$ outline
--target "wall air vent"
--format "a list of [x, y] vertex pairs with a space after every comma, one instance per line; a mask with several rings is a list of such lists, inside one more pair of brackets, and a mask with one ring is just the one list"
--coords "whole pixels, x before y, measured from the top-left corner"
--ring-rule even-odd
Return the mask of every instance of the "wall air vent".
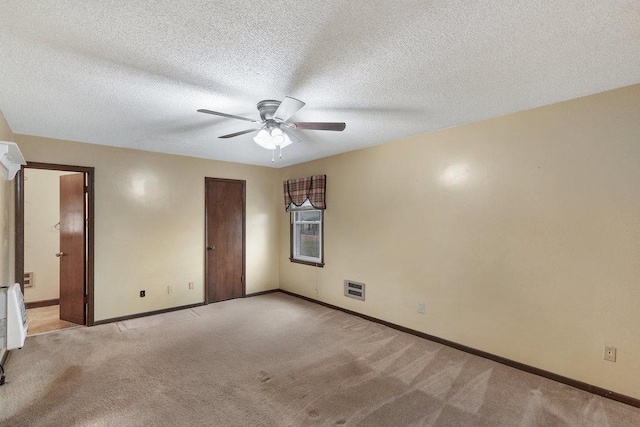
[[356, 282], [349, 280], [344, 280], [344, 294], [345, 296], [353, 298], [364, 301], [365, 299], [365, 284]]

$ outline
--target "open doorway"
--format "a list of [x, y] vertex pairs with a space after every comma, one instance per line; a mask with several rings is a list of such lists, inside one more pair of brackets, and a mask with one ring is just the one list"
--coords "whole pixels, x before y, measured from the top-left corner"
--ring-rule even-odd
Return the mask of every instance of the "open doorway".
[[22, 285], [29, 316], [29, 335], [73, 326], [93, 324], [93, 168], [39, 163], [30, 163], [22, 169], [16, 181], [16, 281]]

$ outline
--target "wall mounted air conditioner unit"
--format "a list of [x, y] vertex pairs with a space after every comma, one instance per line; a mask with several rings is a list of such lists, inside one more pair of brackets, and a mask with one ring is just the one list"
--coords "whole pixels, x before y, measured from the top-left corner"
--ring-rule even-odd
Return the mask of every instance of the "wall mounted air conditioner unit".
[[23, 347], [27, 335], [28, 323], [26, 309], [21, 289], [19, 284], [16, 283], [8, 287], [0, 287], [0, 343], [4, 349], [10, 350]]
[[0, 176], [7, 180], [12, 180], [20, 169], [22, 165], [26, 165], [26, 162], [16, 143], [3, 141], [0, 141]]

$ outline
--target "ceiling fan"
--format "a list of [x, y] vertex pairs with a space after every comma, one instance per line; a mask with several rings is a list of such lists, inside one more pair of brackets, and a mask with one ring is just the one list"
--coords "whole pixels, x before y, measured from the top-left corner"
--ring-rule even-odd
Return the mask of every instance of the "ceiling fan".
[[301, 141], [292, 131], [296, 129], [305, 130], [315, 130], [344, 131], [346, 123], [328, 122], [290, 122], [291, 117], [305, 105], [305, 103], [292, 97], [286, 97], [282, 101], [268, 100], [258, 101], [257, 108], [260, 114], [261, 121], [239, 116], [203, 109], [197, 110], [198, 112], [257, 123], [257, 127], [221, 136], [219, 138], [230, 138], [253, 132], [259, 132], [253, 139], [259, 145], [274, 152], [277, 147], [280, 151], [280, 158], [282, 149], [294, 141]]

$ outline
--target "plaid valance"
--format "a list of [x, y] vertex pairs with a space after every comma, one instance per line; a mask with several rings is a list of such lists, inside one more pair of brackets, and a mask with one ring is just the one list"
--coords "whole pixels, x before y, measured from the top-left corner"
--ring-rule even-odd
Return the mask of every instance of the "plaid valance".
[[285, 207], [287, 211], [311, 209], [326, 209], [325, 197], [326, 189], [326, 175], [316, 175], [312, 176], [288, 180], [283, 182]]

